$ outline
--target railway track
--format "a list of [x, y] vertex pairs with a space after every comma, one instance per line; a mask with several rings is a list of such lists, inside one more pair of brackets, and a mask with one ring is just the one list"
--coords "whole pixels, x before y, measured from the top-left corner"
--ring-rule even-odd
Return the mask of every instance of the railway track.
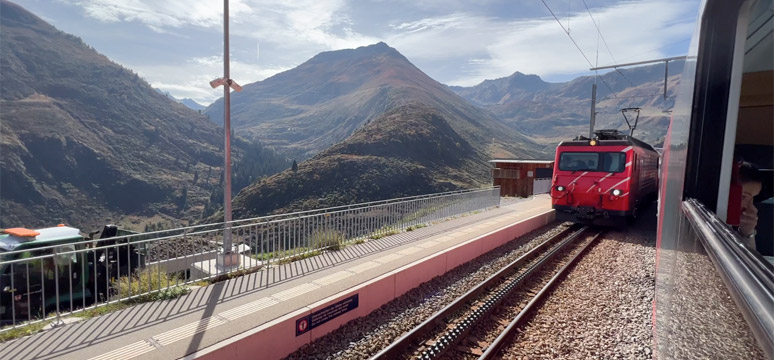
[[588, 227], [573, 226], [553, 236], [507, 265], [401, 337], [375, 355], [372, 359], [416, 358], [423, 359], [447, 358], [451, 359], [484, 358], [488, 359], [497, 357], [500, 350], [509, 340], [520, 325], [562, 275], [601, 234]]

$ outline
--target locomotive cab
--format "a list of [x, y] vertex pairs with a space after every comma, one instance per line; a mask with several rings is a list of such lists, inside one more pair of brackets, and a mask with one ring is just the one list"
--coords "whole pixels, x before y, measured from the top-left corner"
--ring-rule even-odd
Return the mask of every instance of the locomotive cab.
[[558, 217], [573, 221], [603, 225], [619, 225], [636, 216], [638, 206], [653, 198], [657, 190], [658, 162], [658, 155], [652, 147], [637, 139], [614, 130], [596, 130], [594, 138], [579, 137], [573, 140], [560, 143], [556, 152], [554, 175], [551, 188], [552, 206], [557, 212]]

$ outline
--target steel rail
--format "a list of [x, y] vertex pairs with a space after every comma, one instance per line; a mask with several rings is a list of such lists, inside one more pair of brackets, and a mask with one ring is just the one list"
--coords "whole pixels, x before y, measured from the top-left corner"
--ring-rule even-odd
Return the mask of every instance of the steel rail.
[[567, 270], [578, 260], [601, 235], [604, 231], [600, 231], [588, 242], [563, 266], [559, 270], [529, 302], [509, 324], [497, 338], [488, 346], [486, 350], [479, 358], [479, 360], [499, 358], [500, 352], [509, 339], [514, 335], [517, 329], [527, 318], [529, 313], [536, 308], [538, 303], [552, 290], [553, 286], [557, 283], [559, 278], [564, 275]]
[[[553, 236], [532, 249], [504, 267], [433, 315], [375, 355], [370, 359], [393, 359], [406, 352], [406, 350], [419, 340], [426, 339], [428, 335], [433, 329], [446, 323], [443, 319], [453, 314], [478, 297], [489, 288], [493, 287], [499, 282], [516, 272], [519, 268], [553, 243], [571, 233], [560, 245], [554, 247], [552, 252], [547, 254], [523, 274], [522, 278], [533, 270], [534, 266], [543, 263], [547, 258], [552, 257], [557, 250], [576, 238], [588, 228], [586, 227], [579, 228], [576, 226], [572, 226]], [[437, 357], [447, 349], [451, 347], [451, 341], [461, 338], [472, 323], [466, 319], [460, 322], [466, 327], [465, 331], [461, 328], [455, 327], [453, 336], [447, 339], [447, 343], [436, 344], [435, 349], [431, 349], [434, 353], [431, 357]], [[490, 308], [497, 304], [499, 301], [488, 301], [484, 303]], [[479, 311], [475, 310], [474, 315], [478, 318], [482, 317], [486, 311]], [[510, 285], [511, 290], [516, 286]]]

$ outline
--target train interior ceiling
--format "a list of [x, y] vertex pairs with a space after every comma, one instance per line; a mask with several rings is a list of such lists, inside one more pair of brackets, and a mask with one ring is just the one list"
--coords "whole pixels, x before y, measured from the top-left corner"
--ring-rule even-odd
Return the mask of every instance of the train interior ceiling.
[[759, 253], [770, 260], [774, 260], [774, 204], [774, 9], [772, 0], [753, 1], [751, 7], [744, 49], [741, 84], [735, 138], [735, 159], [747, 161], [758, 168], [758, 174], [761, 181], [761, 192], [753, 198], [758, 214], [757, 234], [754, 246]]

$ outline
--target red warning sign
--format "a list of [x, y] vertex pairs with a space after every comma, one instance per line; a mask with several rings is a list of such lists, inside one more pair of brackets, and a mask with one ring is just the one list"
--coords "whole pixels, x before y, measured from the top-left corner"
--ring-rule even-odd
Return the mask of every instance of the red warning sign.
[[297, 323], [297, 333], [303, 333], [307, 330], [308, 326], [308, 321], [305, 317], [304, 319], [300, 319]]

